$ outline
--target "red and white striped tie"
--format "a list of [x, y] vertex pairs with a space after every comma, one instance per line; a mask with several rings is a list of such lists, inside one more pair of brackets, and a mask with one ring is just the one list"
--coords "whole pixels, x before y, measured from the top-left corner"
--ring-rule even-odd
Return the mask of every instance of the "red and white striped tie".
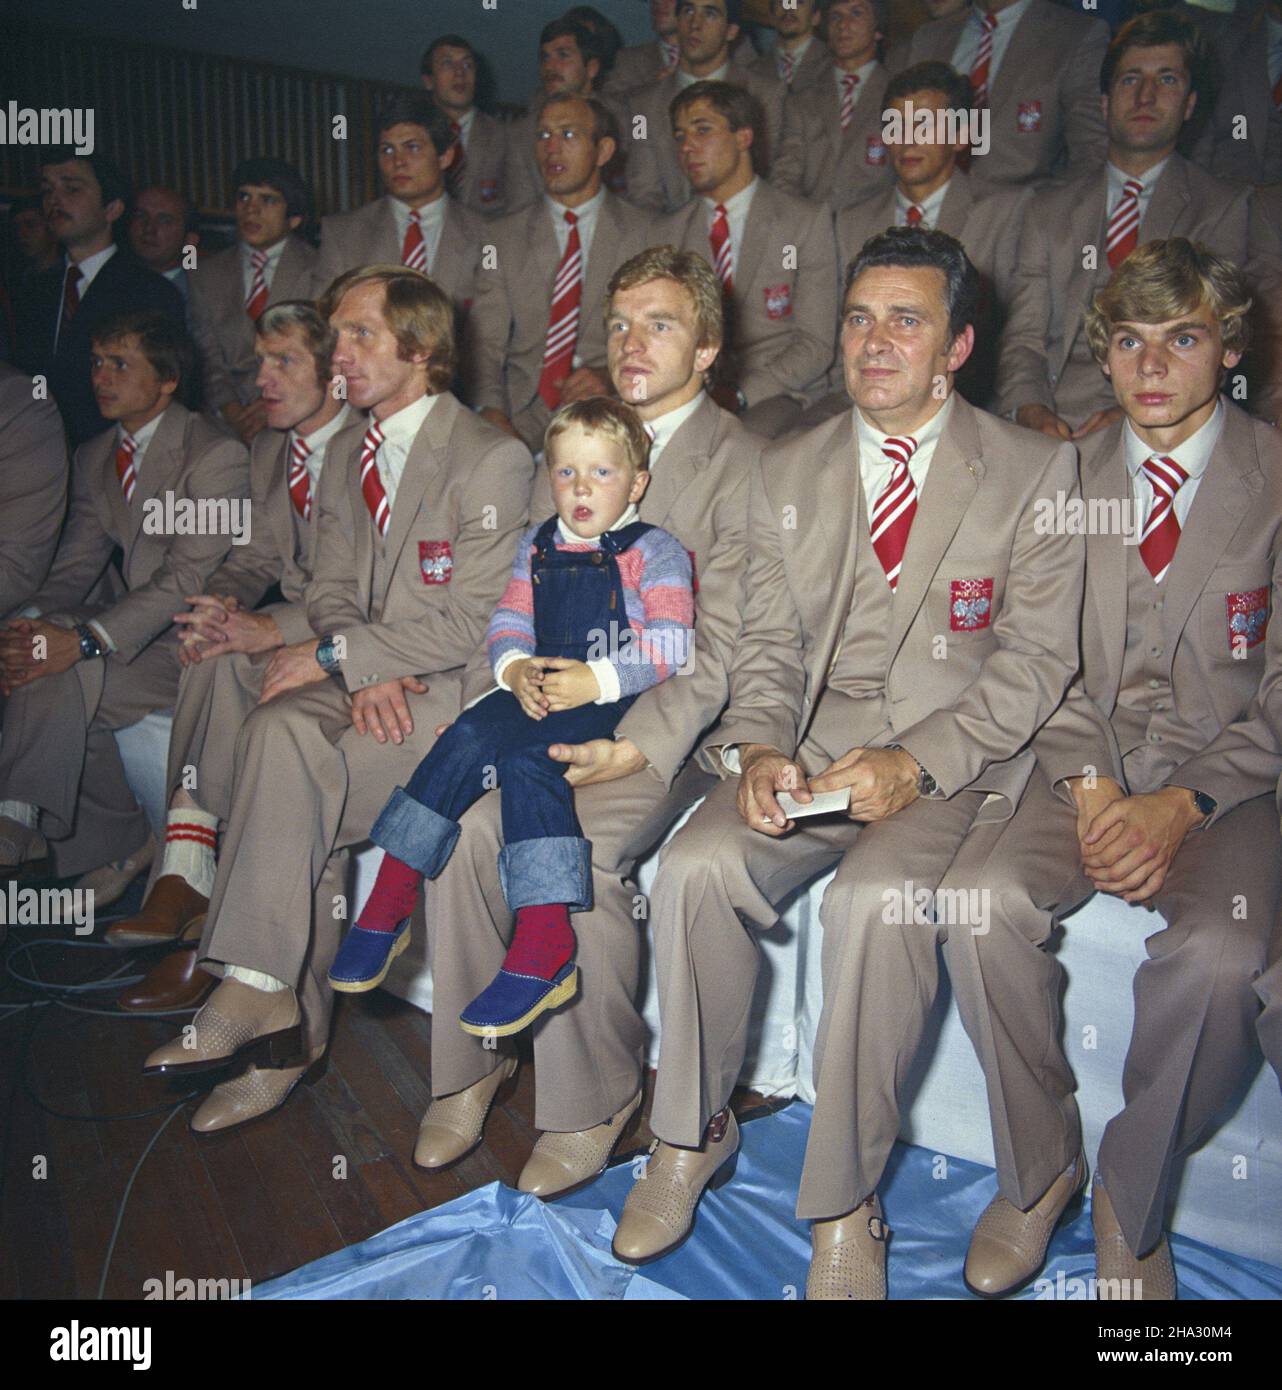
[[996, 16], [987, 13], [982, 20], [983, 28], [978, 49], [970, 71], [969, 77], [976, 106], [986, 105], [988, 101], [989, 75], [993, 49], [993, 37], [997, 24]]
[[376, 464], [376, 455], [385, 438], [377, 421], [372, 421], [363, 439], [360, 466], [360, 486], [371, 517], [381, 537], [386, 536], [390, 519], [390, 507], [385, 489]]
[[310, 477], [306, 464], [306, 460], [312, 451], [306, 440], [299, 436], [295, 436], [291, 449], [287, 480], [290, 497], [299, 516], [305, 520], [310, 520], [312, 505]]
[[137, 485], [137, 478], [134, 463], [134, 458], [137, 447], [137, 441], [132, 435], [124, 433], [117, 448], [115, 458], [115, 467], [127, 504], [131, 502]]
[[840, 101], [840, 127], [843, 132], [848, 129], [853, 119], [855, 104], [855, 90], [860, 80], [857, 74], [845, 74], [842, 79]]
[[710, 232], [710, 242], [713, 255], [713, 267], [721, 281], [724, 292], [730, 292], [733, 288], [732, 261], [732, 251], [727, 210], [723, 204], [718, 204], [715, 209], [715, 213]]
[[420, 213], [418, 209], [412, 209], [409, 214], [409, 222], [403, 244], [402, 253], [402, 264], [406, 267], [426, 273], [428, 268], [426, 247], [420, 224]]
[[795, 55], [781, 51], [778, 54], [778, 77], [786, 84], [790, 84], [794, 75], [796, 63]]
[[660, 43], [664, 75], [677, 67], [679, 59], [679, 48], [676, 42], [661, 39]]
[[252, 321], [256, 322], [267, 305], [268, 289], [264, 274], [268, 259], [268, 253], [259, 249], [251, 252], [252, 280], [246, 304], [246, 311]]
[[1142, 184], [1136, 179], [1127, 179], [1124, 183], [1122, 192], [1111, 214], [1106, 231], [1106, 253], [1110, 269], [1116, 269], [1121, 263], [1136, 247], [1140, 220], [1139, 196], [1142, 191]]
[[1140, 555], [1156, 583], [1162, 583], [1173, 558], [1181, 535], [1181, 529], [1173, 507], [1175, 495], [1188, 477], [1188, 472], [1171, 457], [1153, 455], [1141, 465], [1153, 488], [1155, 500], [1140, 540]]
[[563, 214], [570, 231], [555, 279], [542, 367], [538, 390], [541, 398], [550, 410], [555, 410], [560, 402], [562, 384], [571, 371], [578, 333], [583, 279], [583, 260], [576, 215], [568, 210]]
[[896, 589], [908, 537], [917, 506], [917, 493], [907, 464], [918, 445], [913, 437], [888, 437], [882, 444], [882, 452], [893, 464], [891, 475], [874, 506], [870, 526], [873, 548], [881, 563], [892, 591]]

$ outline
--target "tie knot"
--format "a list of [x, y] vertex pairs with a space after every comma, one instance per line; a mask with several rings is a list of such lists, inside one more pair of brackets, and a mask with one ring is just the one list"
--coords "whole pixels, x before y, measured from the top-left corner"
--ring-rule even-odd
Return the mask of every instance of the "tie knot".
[[461, 125], [457, 120], [451, 119], [450, 123], [451, 131], [456, 138], [461, 135]]
[[131, 455], [136, 451], [137, 443], [135, 437], [128, 433], [123, 433], [121, 441], [120, 448], [124, 450], [127, 454]]
[[1143, 186], [1140, 181], [1133, 179], [1128, 179], [1124, 182], [1123, 189], [1123, 193], [1133, 198], [1138, 198], [1142, 191]]
[[574, 211], [566, 210], [564, 213], [564, 219], [568, 226], [572, 228], [577, 224], [578, 218]]
[[309, 456], [312, 451], [311, 445], [303, 438], [299, 436], [295, 436], [292, 448], [292, 456], [295, 462], [301, 463]]
[[995, 15], [988, 13], [983, 16], [982, 25], [985, 32], [992, 33], [997, 26], [998, 21]]
[[715, 208], [715, 217], [722, 219], [726, 219], [728, 216], [727, 210], [724, 204], [718, 204]]
[[1188, 478], [1188, 472], [1170, 456], [1153, 455], [1144, 462], [1143, 469], [1156, 490], [1168, 496], [1173, 496]]
[[83, 275], [79, 267], [74, 264], [69, 264], [66, 276], [67, 283], [73, 285], [79, 282]]
[[920, 207], [915, 204], [911, 204], [907, 209], [906, 214], [906, 221], [909, 226], [916, 226], [921, 223], [923, 215]]
[[843, 92], [847, 94], [851, 93], [860, 80], [857, 74], [845, 74], [842, 79]]
[[375, 421], [371, 423], [364, 436], [364, 447], [367, 452], [376, 453], [384, 440], [384, 436], [379, 424]]
[[882, 442], [882, 450], [884, 455], [895, 463], [906, 465], [918, 447], [916, 439], [910, 436], [888, 437]]
[[419, 225], [421, 220], [419, 209], [415, 208], [410, 210], [409, 215], [409, 222], [414, 225]]
[[267, 251], [257, 249], [252, 251], [251, 258], [254, 269], [261, 270], [266, 266], [268, 258]]

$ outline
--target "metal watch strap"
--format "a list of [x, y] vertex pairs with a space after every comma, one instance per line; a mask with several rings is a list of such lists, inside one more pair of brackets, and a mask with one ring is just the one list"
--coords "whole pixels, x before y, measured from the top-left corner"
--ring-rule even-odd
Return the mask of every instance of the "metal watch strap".
[[918, 792], [921, 797], [930, 797], [939, 789], [936, 781], [910, 751], [899, 744], [889, 744], [886, 748], [905, 752], [914, 762], [918, 768]]
[[315, 656], [318, 665], [329, 675], [335, 675], [339, 669], [339, 660], [335, 651], [335, 640], [332, 634], [327, 634], [320, 639], [317, 646]]
[[104, 654], [104, 648], [100, 639], [88, 623], [76, 623], [74, 629], [78, 635], [80, 654], [83, 659], [94, 659], [101, 658]]

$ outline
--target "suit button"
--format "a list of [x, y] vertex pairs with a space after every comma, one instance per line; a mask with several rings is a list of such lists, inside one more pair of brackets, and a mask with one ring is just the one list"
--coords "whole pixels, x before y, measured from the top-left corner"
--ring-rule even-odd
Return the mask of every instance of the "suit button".
[[1148, 734], [1148, 741], [1153, 744], [1160, 744], [1162, 740], [1161, 734], [1153, 733]]
[[1156, 657], [1161, 657], [1163, 653], [1163, 648], [1160, 646], [1155, 646], [1150, 649], [1151, 656]]
[[1157, 689], [1161, 687], [1162, 683], [1159, 678], [1150, 678], [1147, 683], [1150, 689]]
[[1159, 598], [1154, 601], [1153, 608], [1154, 612], [1162, 612], [1164, 607], [1164, 598]]

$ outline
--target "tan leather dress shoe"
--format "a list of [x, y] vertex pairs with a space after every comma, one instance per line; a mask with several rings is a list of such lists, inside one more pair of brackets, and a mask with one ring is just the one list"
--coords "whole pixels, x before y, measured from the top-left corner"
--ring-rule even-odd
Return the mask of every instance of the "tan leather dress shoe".
[[1104, 1188], [1097, 1178], [1092, 1188], [1092, 1219], [1096, 1250], [1096, 1297], [1100, 1299], [1147, 1301], [1174, 1301], [1177, 1297], [1177, 1282], [1169, 1245], [1165, 1234], [1147, 1255], [1138, 1259], [1130, 1250]]
[[839, 1218], [812, 1222], [812, 1258], [807, 1276], [806, 1301], [826, 1301], [847, 1300], [878, 1301], [887, 1299], [886, 1248], [890, 1232], [885, 1224], [879, 1197], [875, 1193], [853, 1211]]
[[706, 1189], [716, 1189], [733, 1177], [739, 1145], [739, 1130], [733, 1114], [727, 1107], [711, 1120], [703, 1146], [697, 1149], [679, 1147], [655, 1140], [646, 1168], [629, 1193], [612, 1242], [613, 1254], [626, 1263], [643, 1264], [662, 1257], [680, 1245], [691, 1233], [697, 1204]]
[[518, 1179], [518, 1190], [546, 1199], [575, 1191], [591, 1182], [604, 1171], [629, 1122], [641, 1104], [643, 1092], [639, 1092], [619, 1111], [600, 1124], [585, 1131], [569, 1132], [544, 1132], [539, 1138]]
[[413, 1163], [421, 1168], [433, 1170], [442, 1168], [460, 1160], [480, 1144], [487, 1116], [501, 1086], [517, 1072], [516, 1056], [508, 1056], [487, 1076], [463, 1090], [432, 1101], [421, 1122], [413, 1156]]
[[212, 1133], [230, 1129], [266, 1115], [281, 1107], [299, 1084], [313, 1084], [325, 1071], [324, 1049], [317, 1049], [306, 1064], [287, 1068], [260, 1068], [252, 1065], [243, 1073], [216, 1086], [192, 1116], [189, 1127], [196, 1133]]
[[48, 853], [47, 842], [37, 829], [31, 828], [8, 816], [0, 816], [0, 868], [12, 868], [29, 861], [42, 860]]
[[179, 938], [195, 919], [208, 911], [209, 900], [197, 892], [179, 875], [166, 874], [157, 879], [139, 914], [115, 924], [107, 932], [104, 939], [113, 946], [132, 947], [155, 945]]
[[154, 837], [150, 836], [141, 848], [125, 858], [100, 867], [81, 876], [74, 887], [83, 892], [92, 892], [95, 911], [100, 912], [113, 905], [122, 897], [136, 878], [149, 870], [153, 862], [157, 846]]
[[990, 1202], [974, 1228], [964, 1268], [964, 1280], [969, 1290], [983, 1297], [1000, 1297], [1022, 1286], [1042, 1268], [1051, 1236], [1069, 1204], [1086, 1184], [1087, 1170], [1084, 1154], [1079, 1154], [1074, 1163], [1057, 1178], [1037, 1202], [1024, 1212], [999, 1195]]
[[298, 1065], [304, 1054], [301, 1037], [301, 1012], [293, 989], [265, 992], [235, 979], [224, 979], [180, 1036], [154, 1050], [144, 1062], [144, 1075], [182, 1075], [193, 1074], [239, 1063], [253, 1062], [274, 1068]]
[[178, 1011], [199, 1006], [218, 983], [217, 978], [197, 965], [199, 935], [204, 919], [202, 915], [184, 934], [182, 944], [162, 957], [140, 981], [124, 990], [116, 1001], [118, 1009], [138, 1013]]

